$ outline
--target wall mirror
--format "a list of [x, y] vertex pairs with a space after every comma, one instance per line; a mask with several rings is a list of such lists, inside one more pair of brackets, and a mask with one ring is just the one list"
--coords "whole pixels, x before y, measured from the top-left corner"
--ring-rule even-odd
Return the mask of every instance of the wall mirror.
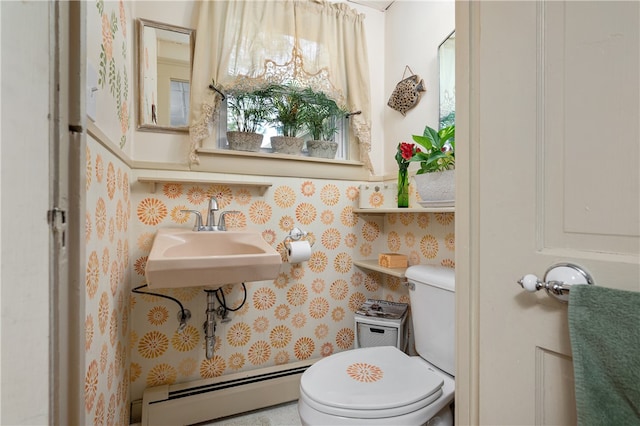
[[439, 75], [439, 83], [440, 87], [439, 92], [439, 127], [442, 128], [455, 124], [455, 30], [453, 30], [438, 47]]
[[146, 131], [171, 132], [188, 132], [190, 85], [195, 39], [195, 30], [161, 23], [143, 19], [138, 19], [138, 105], [138, 129]]

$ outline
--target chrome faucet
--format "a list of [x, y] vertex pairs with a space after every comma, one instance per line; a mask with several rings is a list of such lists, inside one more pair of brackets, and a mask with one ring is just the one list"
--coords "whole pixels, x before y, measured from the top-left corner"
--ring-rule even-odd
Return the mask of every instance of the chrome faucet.
[[187, 210], [181, 210], [181, 212], [186, 213], [192, 213], [196, 215], [195, 225], [194, 223], [193, 231], [205, 231], [206, 229], [202, 222], [202, 216], [200, 212], [196, 210], [191, 210], [185, 209]]
[[193, 213], [196, 217], [195, 223], [192, 231], [226, 231], [226, 227], [225, 216], [228, 214], [239, 213], [241, 212], [233, 210], [220, 212], [218, 225], [215, 224], [215, 211], [219, 210], [217, 200], [215, 197], [211, 197], [208, 205], [207, 220], [206, 224], [203, 224], [202, 214], [196, 210], [181, 210], [181, 212], [188, 213]]
[[214, 231], [219, 230], [215, 224], [215, 213], [218, 209], [218, 203], [216, 198], [213, 196], [209, 199], [208, 208], [207, 221], [206, 226], [207, 230]]

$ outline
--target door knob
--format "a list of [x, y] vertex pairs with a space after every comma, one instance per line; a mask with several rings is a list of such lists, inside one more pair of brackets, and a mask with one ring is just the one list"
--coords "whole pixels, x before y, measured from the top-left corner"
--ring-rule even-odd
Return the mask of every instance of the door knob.
[[543, 281], [533, 274], [527, 274], [517, 281], [523, 289], [530, 292], [534, 292], [544, 288], [548, 294], [563, 302], [567, 302], [569, 297], [569, 292], [572, 285], [594, 285], [593, 279], [589, 273], [579, 266], [569, 263], [559, 263], [550, 267], [546, 272]]

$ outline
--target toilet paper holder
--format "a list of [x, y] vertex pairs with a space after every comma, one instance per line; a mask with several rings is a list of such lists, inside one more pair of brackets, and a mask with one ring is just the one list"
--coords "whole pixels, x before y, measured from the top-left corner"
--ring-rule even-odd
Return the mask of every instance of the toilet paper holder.
[[[304, 238], [308, 235], [308, 233], [296, 227], [294, 227], [285, 238], [284, 240], [284, 244], [287, 249], [291, 248], [289, 243], [292, 241], [298, 241]], [[313, 246], [313, 241], [310, 241], [310, 246]]]

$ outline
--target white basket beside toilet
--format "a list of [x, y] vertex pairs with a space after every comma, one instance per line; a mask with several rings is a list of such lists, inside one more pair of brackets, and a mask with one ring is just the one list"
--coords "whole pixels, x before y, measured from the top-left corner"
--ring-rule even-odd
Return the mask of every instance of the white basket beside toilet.
[[405, 325], [407, 316], [408, 304], [404, 303], [398, 303], [381, 300], [368, 299], [355, 314], [355, 347], [359, 348], [379, 346], [394, 346], [403, 351], [405, 350], [407, 345], [408, 329]]

